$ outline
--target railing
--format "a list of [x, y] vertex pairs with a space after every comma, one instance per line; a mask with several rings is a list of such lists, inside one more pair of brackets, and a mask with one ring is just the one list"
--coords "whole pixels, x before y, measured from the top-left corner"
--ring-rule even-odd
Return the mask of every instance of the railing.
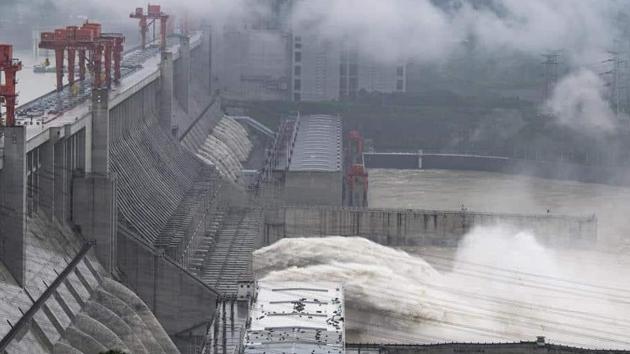
[[94, 242], [87, 242], [69, 264], [47, 288], [44, 292], [33, 304], [29, 309], [18, 321], [4, 337], [0, 342], [0, 352], [4, 353], [8, 346], [19, 334], [28, 329], [31, 321], [35, 315], [58, 288], [76, 268], [95, 244]]
[[190, 132], [205, 115], [213, 106], [221, 98], [217, 95], [213, 95], [211, 102], [207, 105], [197, 117], [190, 125], [181, 136], [179, 139], [180, 143], [181, 142], [185, 139]]
[[274, 133], [271, 129], [259, 122], [252, 118], [248, 116], [227, 116], [237, 121], [242, 121], [246, 123], [255, 129], [262, 133], [268, 137], [272, 138], [274, 137]]

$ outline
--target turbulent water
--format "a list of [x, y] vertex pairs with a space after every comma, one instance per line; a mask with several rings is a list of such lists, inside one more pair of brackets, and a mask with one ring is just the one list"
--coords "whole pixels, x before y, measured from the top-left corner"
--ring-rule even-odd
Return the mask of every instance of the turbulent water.
[[630, 260], [627, 240], [630, 236], [630, 189], [625, 188], [486, 173], [450, 171], [397, 171], [371, 170], [369, 206], [386, 208], [459, 209], [463, 206], [469, 210], [503, 212], [585, 215], [597, 214], [599, 221], [600, 248], [590, 250], [568, 250], [548, 249], [536, 242], [534, 235], [504, 226], [476, 228], [455, 248], [426, 248], [408, 249], [409, 253], [384, 247], [359, 238], [323, 238], [286, 239], [254, 253], [254, 266], [257, 277], [272, 280], [338, 281], [344, 283], [348, 316], [348, 341], [354, 342], [432, 343], [457, 341], [476, 342], [533, 340], [543, 334], [550, 342], [587, 347], [630, 349]]
[[375, 244], [365, 239], [337, 237], [285, 239], [254, 253], [254, 269], [258, 279], [284, 281], [333, 281], [343, 283], [346, 300], [348, 341], [353, 342], [428, 343], [458, 341], [475, 342], [532, 340], [541, 334], [557, 343], [587, 347], [630, 348], [630, 286], [623, 288], [617, 284], [610, 284], [603, 278], [598, 278], [585, 266], [563, 267], [560, 258], [537, 243], [533, 235], [501, 227], [478, 228], [468, 235], [453, 258], [433, 259], [432, 263], [437, 265], [452, 264], [452, 268], [439, 272], [423, 258]]

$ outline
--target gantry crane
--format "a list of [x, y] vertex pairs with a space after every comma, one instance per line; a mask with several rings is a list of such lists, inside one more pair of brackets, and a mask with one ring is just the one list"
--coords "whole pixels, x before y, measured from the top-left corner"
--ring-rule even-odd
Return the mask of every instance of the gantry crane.
[[139, 7], [134, 10], [136, 11], [128, 16], [131, 18], [138, 19], [139, 23], [141, 38], [141, 45], [143, 49], [146, 47], [146, 35], [150, 26], [156, 22], [154, 21], [159, 21], [160, 25], [160, 46], [161, 50], [166, 50], [166, 44], [167, 22], [169, 16], [161, 11], [160, 5], [153, 5], [149, 4], [147, 8], [147, 12], [145, 15], [143, 8]]
[[15, 110], [17, 101], [16, 84], [17, 86], [16, 73], [22, 69], [22, 63], [17, 59], [13, 58], [13, 49], [11, 45], [4, 44], [0, 44], [0, 76], [4, 76], [4, 80], [0, 80], [0, 98], [6, 108], [6, 115], [4, 125], [8, 127], [11, 127], [15, 125]]
[[[92, 74], [94, 87], [101, 87], [104, 80], [106, 87], [111, 87], [111, 75], [112, 59], [114, 63], [114, 80], [118, 81], [121, 77], [120, 68], [123, 50], [124, 36], [118, 33], [101, 33], [101, 24], [86, 22], [81, 27], [75, 26], [69, 26], [65, 28], [57, 29], [53, 32], [42, 32], [39, 48], [54, 50], [56, 63], [57, 90], [61, 91], [63, 87], [63, 67], [65, 52], [68, 52], [68, 79], [70, 86], [75, 84], [75, 62], [77, 51], [79, 62], [79, 80], [85, 80], [86, 64]], [[104, 63], [105, 77], [102, 81], [102, 67]]]

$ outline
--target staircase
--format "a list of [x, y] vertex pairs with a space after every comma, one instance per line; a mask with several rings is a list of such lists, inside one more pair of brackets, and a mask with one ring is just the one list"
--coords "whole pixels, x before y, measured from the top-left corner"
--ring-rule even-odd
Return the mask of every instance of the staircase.
[[235, 295], [237, 291], [237, 282], [244, 279], [251, 280], [253, 276], [251, 268], [252, 253], [256, 246], [262, 220], [262, 211], [255, 209], [230, 209], [224, 217], [221, 229], [217, 235], [214, 247], [206, 256], [198, 271], [200, 278], [208, 285], [224, 295]]
[[204, 354], [237, 354], [243, 342], [243, 338], [245, 334], [245, 327], [248, 311], [246, 302], [238, 302], [233, 298], [229, 299], [227, 298], [221, 300], [217, 305], [217, 311], [213, 323], [209, 330]]
[[209, 254], [210, 254], [216, 245], [219, 233], [221, 229], [226, 211], [224, 210], [217, 210], [210, 215], [209, 220], [212, 220], [206, 232], [196, 238], [185, 252], [183, 263], [188, 269], [197, 275], [200, 275], [200, 270]]

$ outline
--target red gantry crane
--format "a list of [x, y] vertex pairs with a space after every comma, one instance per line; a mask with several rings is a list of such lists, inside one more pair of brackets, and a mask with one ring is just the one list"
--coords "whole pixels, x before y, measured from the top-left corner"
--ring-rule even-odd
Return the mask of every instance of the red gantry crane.
[[16, 75], [17, 71], [22, 70], [22, 64], [19, 60], [12, 57], [13, 53], [13, 49], [11, 45], [4, 44], [0, 44], [0, 99], [6, 108], [6, 115], [4, 125], [8, 127], [11, 127], [15, 125], [15, 110], [17, 101], [16, 84], [17, 84]]
[[159, 21], [160, 25], [160, 49], [165, 51], [166, 45], [167, 21], [169, 17], [168, 15], [161, 11], [160, 5], [152, 5], [148, 4], [146, 15], [142, 7], [135, 8], [135, 12], [130, 14], [130, 18], [139, 19], [139, 23], [141, 38], [141, 45], [143, 49], [146, 47], [146, 35], [150, 26], [156, 22], [154, 21]]
[[364, 139], [358, 130], [351, 130], [348, 135], [348, 145], [346, 153], [346, 178], [348, 191], [347, 194], [347, 202], [349, 206], [358, 207], [367, 207], [368, 180], [368, 174], [365, 168], [363, 159], [364, 145]]
[[[68, 55], [68, 79], [70, 86], [75, 84], [75, 62], [78, 51], [79, 67], [79, 80], [85, 80], [86, 65], [92, 75], [93, 87], [100, 88], [104, 81], [107, 87], [111, 87], [111, 77], [112, 59], [114, 63], [114, 81], [119, 81], [121, 76], [120, 69], [122, 59], [124, 36], [118, 33], [101, 33], [101, 24], [86, 22], [80, 27], [76, 26], [69, 26], [65, 28], [57, 29], [53, 32], [42, 32], [39, 48], [55, 50], [55, 59], [57, 79], [57, 90], [61, 91], [63, 87], [64, 66], [63, 68], [65, 51]], [[102, 68], [104, 64], [105, 71], [103, 80]]]

